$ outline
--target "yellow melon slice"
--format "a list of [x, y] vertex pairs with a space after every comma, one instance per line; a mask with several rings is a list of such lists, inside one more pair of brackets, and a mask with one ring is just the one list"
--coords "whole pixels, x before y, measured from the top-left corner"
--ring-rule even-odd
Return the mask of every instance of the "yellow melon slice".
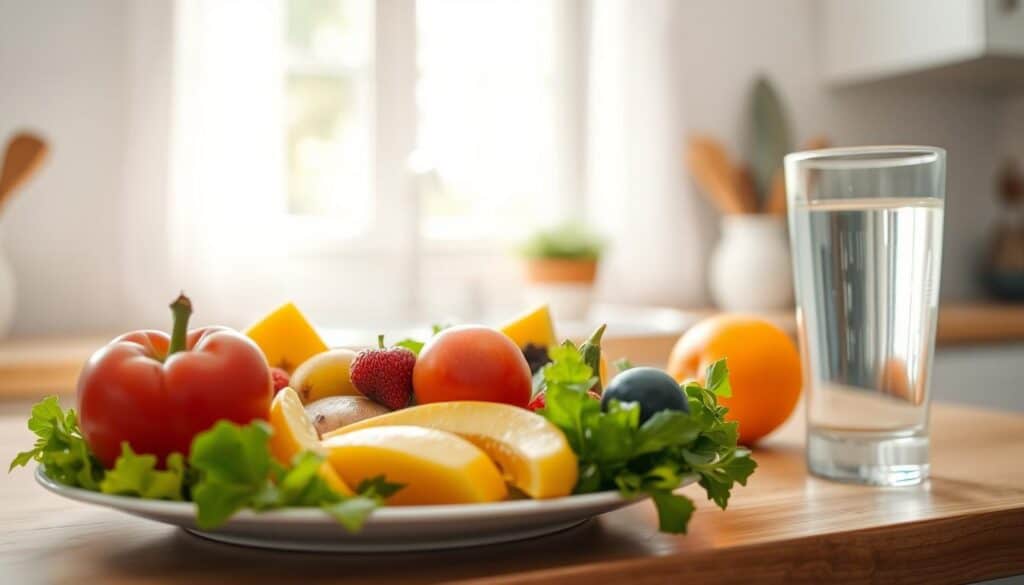
[[330, 463], [346, 485], [359, 485], [362, 481], [383, 475], [388, 482], [404, 484], [403, 488], [386, 500], [391, 505], [461, 504], [499, 501], [507, 496], [507, 489], [499, 471], [485, 453], [469, 442], [451, 433], [416, 426], [380, 426], [329, 438], [323, 444]]
[[[268, 445], [272, 456], [283, 465], [290, 466], [296, 455], [304, 451], [311, 451], [315, 453], [324, 453], [318, 435], [296, 392], [291, 387], [286, 387], [277, 394], [272, 402], [268, 418], [273, 431]], [[318, 469], [318, 473], [328, 486], [338, 493], [351, 496], [354, 492], [325, 460]]]
[[578, 461], [562, 432], [546, 419], [525, 409], [505, 404], [469, 401], [454, 401], [427, 404], [404, 409], [348, 425], [325, 435], [325, 439], [331, 440], [365, 429], [390, 425], [411, 425], [447, 431], [463, 437], [481, 449], [497, 463], [510, 483], [533, 498], [550, 498], [570, 495], [575, 485], [578, 474]]
[[549, 347], [557, 344], [556, 336], [548, 305], [540, 305], [499, 327], [502, 332], [513, 340], [520, 348], [524, 348], [529, 344], [541, 347]]
[[301, 364], [311, 357], [328, 349], [326, 345], [305, 317], [294, 304], [289, 302], [279, 307], [259, 321], [248, 328], [245, 332], [262, 350], [270, 366], [282, 368], [290, 374]]

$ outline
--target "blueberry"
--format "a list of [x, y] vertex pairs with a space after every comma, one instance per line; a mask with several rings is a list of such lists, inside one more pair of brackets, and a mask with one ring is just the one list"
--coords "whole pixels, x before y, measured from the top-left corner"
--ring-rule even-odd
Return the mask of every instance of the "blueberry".
[[640, 420], [641, 424], [658, 412], [665, 410], [674, 410], [689, 412], [687, 399], [679, 384], [670, 376], [660, 369], [649, 367], [635, 367], [619, 374], [609, 383], [602, 396], [602, 409], [606, 411], [612, 399], [621, 402], [637, 402], [640, 407]]

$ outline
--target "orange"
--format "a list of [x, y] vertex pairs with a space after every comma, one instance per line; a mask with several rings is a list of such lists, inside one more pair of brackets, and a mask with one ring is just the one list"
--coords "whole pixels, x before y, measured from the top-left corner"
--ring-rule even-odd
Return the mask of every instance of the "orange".
[[718, 359], [727, 358], [733, 397], [719, 399], [720, 403], [729, 408], [726, 419], [738, 421], [740, 443], [751, 445], [781, 425], [791, 414], [799, 399], [802, 386], [801, 366], [799, 353], [792, 339], [778, 327], [762, 319], [735, 315], [721, 315], [703, 320], [689, 330], [680, 338], [671, 352], [666, 371], [679, 381], [690, 379], [703, 380], [706, 367]]

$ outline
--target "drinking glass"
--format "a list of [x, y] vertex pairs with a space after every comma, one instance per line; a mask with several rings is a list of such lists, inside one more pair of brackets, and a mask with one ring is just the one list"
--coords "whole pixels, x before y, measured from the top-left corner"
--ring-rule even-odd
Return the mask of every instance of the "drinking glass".
[[914, 485], [928, 477], [929, 469], [928, 406], [939, 292], [945, 180], [945, 150], [933, 147], [896, 146], [828, 149], [794, 153], [785, 157], [788, 209], [807, 415], [807, 464], [811, 473], [832, 479], [877, 485]]

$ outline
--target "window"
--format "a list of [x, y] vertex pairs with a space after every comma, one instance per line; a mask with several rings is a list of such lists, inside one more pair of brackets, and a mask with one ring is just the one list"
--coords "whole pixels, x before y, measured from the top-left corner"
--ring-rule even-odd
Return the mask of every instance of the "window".
[[372, 163], [373, 31], [374, 16], [372, 3], [365, 0], [290, 0], [287, 5], [286, 87], [286, 116], [288, 212], [297, 215], [329, 216], [343, 233], [357, 234], [366, 230], [372, 218]]
[[521, 279], [508, 242], [578, 206], [582, 135], [582, 67], [571, 58], [582, 53], [578, 0], [191, 0], [178, 0], [176, 10], [169, 234], [176, 269], [194, 294], [224, 300], [215, 313], [245, 320], [273, 299], [291, 298], [323, 323], [408, 322], [425, 316], [456, 315], [473, 320], [471, 308], [518, 305]]
[[[427, 0], [375, 3], [370, 0], [286, 0], [287, 28], [286, 72], [287, 210], [293, 216], [331, 225], [332, 233], [346, 237], [379, 237], [403, 226], [417, 226], [419, 238], [476, 242], [512, 239], [559, 214], [578, 186], [566, 179], [573, 142], [563, 135], [574, 126], [563, 121], [572, 77], [560, 74], [566, 44], [565, 3], [546, 0]], [[408, 176], [408, 181], [394, 180], [395, 175]]]

